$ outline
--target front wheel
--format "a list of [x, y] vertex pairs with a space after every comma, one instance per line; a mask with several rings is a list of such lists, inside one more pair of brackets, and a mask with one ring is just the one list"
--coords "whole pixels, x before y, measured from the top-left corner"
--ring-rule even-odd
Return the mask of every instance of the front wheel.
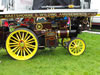
[[69, 53], [74, 56], [78, 56], [84, 53], [86, 46], [85, 42], [82, 40], [78, 38], [73, 38], [75, 39], [72, 39], [69, 43], [67, 48]]
[[28, 29], [24, 28], [18, 28], [18, 29], [11, 33], [8, 37], [6, 41], [6, 49], [9, 55], [13, 58], [17, 60], [27, 60], [33, 57], [36, 53], [38, 49], [38, 41], [34, 32]]

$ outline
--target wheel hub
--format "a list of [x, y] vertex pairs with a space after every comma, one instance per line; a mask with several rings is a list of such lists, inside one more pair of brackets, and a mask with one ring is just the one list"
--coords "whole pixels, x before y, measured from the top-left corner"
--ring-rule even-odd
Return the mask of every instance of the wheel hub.
[[22, 39], [19, 43], [19, 45], [21, 49], [25, 47], [25, 44], [23, 40]]

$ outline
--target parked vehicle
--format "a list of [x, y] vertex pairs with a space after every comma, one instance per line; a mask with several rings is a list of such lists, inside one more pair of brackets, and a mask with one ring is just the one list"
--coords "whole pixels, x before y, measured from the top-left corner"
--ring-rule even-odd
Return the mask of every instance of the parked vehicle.
[[93, 29], [94, 28], [100, 29], [100, 10], [99, 6], [100, 6], [99, 2], [100, 2], [99, 0], [92, 0], [91, 10], [92, 9], [98, 9], [98, 14], [95, 16], [91, 18], [92, 22]]
[[[35, 5], [37, 6], [35, 7], [39, 6], [38, 10], [27, 11], [23, 11], [19, 12], [18, 11], [14, 12], [0, 12], [0, 17], [1, 19], [4, 18], [8, 19], [8, 23], [6, 21], [6, 24], [8, 24], [7, 27], [5, 26], [1, 26], [0, 35], [4, 35], [1, 38], [1, 39], [5, 37], [6, 39], [1, 40], [3, 41], [1, 42], [6, 44], [6, 49], [9, 55], [13, 58], [17, 60], [27, 60], [31, 58], [36, 54], [38, 49], [40, 48], [42, 49], [46, 47], [51, 48], [55, 48], [59, 46], [59, 44], [63, 44], [61, 45], [66, 48], [71, 55], [78, 56], [84, 53], [84, 52], [86, 48], [85, 42], [82, 39], [78, 38], [77, 37], [78, 34], [81, 33], [82, 30], [86, 30], [90, 28], [90, 18], [91, 16], [95, 16], [97, 14], [97, 10], [91, 9], [80, 9], [80, 5], [77, 6], [79, 7], [76, 7], [77, 5], [74, 5], [74, 1], [70, 2], [66, 5], [68, 7], [66, 8], [65, 9], [65, 5], [62, 5], [58, 10], [58, 6], [45, 6], [44, 3], [42, 4], [41, 0], [40, 1], [40, 5]], [[9, 22], [9, 19], [13, 19], [14, 20], [13, 22]], [[61, 5], [63, 3], [59, 0], [61, 2], [56, 1]], [[59, 42], [59, 40], [60, 39], [63, 41]], [[7, 29], [9, 30], [5, 29], [3, 28], [9, 28]], [[4, 34], [5, 32], [6, 34], [6, 35]], [[13, 28], [15, 29], [10, 29]], [[77, 9], [75, 8], [79, 8]]]

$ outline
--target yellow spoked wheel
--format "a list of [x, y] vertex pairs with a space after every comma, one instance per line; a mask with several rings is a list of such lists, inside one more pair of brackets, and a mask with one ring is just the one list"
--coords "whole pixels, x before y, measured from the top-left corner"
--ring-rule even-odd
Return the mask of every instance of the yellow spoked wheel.
[[16, 30], [9, 35], [6, 41], [6, 47], [8, 54], [12, 57], [17, 60], [27, 60], [33, 57], [36, 53], [38, 49], [38, 41], [35, 34], [30, 30], [25, 28], [20, 28]]
[[74, 38], [76, 39], [71, 40], [68, 45], [68, 50], [71, 55], [78, 56], [84, 53], [86, 46], [84, 41], [78, 38]]
[[69, 38], [63, 38], [62, 41], [62, 45], [65, 49], [67, 47], [66, 44], [67, 43], [72, 39]]

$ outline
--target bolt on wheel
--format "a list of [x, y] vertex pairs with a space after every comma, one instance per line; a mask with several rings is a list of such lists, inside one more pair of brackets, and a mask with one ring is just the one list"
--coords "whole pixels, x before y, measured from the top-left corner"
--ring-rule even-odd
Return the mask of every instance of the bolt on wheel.
[[68, 51], [71, 55], [78, 56], [84, 53], [86, 46], [84, 41], [78, 38], [74, 38], [76, 39], [71, 40], [68, 45]]
[[38, 49], [38, 41], [35, 34], [30, 30], [25, 28], [20, 28], [16, 30], [9, 35], [6, 41], [6, 49], [9, 55], [13, 58], [17, 60], [27, 60], [33, 57], [36, 53]]

